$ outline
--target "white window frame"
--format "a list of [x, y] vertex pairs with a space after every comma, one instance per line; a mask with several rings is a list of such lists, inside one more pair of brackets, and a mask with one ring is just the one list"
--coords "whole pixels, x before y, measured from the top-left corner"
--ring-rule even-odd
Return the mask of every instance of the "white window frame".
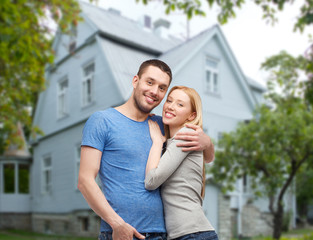
[[[205, 60], [205, 74], [204, 89], [206, 94], [213, 94], [211, 93], [218, 95], [220, 94], [220, 85], [219, 66], [219, 62], [216, 60], [210, 57], [206, 57]], [[208, 80], [208, 74], [210, 74], [210, 78]]]
[[[42, 158], [42, 162], [41, 169], [42, 177], [41, 186], [42, 194], [51, 194], [52, 192], [52, 158], [50, 154], [46, 155], [45, 154]], [[46, 158], [47, 159], [50, 159], [50, 165], [47, 166], [45, 163]], [[50, 177], [48, 178], [46, 176], [47, 172]], [[47, 178], [48, 180], [49, 178], [49, 182], [46, 182]]]
[[[57, 115], [59, 119], [64, 117], [68, 116], [68, 91], [69, 81], [67, 77], [65, 77], [61, 79], [63, 80], [58, 81], [58, 87], [57, 106]], [[67, 83], [66, 87], [62, 87], [63, 83], [64, 84]]]
[[[93, 89], [94, 81], [95, 67], [95, 63], [94, 61], [90, 61], [89, 63], [84, 65], [82, 68], [82, 106], [84, 107], [89, 105], [92, 104], [93, 100]], [[86, 73], [86, 69], [91, 66], [92, 65], [94, 66], [92, 71], [90, 71]], [[88, 87], [88, 81], [90, 86]], [[88, 92], [89, 89], [89, 94]]]

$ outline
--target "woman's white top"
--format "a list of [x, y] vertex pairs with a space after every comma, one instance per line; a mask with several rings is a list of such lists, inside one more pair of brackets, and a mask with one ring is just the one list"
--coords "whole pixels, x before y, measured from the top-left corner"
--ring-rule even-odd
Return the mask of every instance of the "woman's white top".
[[[176, 143], [180, 141], [173, 138], [167, 140], [167, 147], [165, 152], [161, 158], [157, 168], [150, 170], [145, 179], [145, 187], [149, 190], [153, 190], [157, 188], [161, 185], [161, 194], [164, 207], [166, 230], [167, 228], [168, 239], [176, 238], [188, 234], [197, 232], [214, 230], [204, 213], [202, 209], [202, 200], [201, 196], [203, 164], [203, 152], [201, 151], [183, 152], [180, 147], [176, 147]], [[195, 131], [192, 129], [184, 127], [178, 131], [184, 132], [189, 131]]]

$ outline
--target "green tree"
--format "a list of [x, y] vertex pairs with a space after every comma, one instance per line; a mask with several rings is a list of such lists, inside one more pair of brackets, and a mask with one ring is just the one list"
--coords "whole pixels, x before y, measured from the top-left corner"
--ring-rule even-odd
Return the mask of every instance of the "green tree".
[[296, 182], [296, 186], [297, 206], [297, 210], [299, 215], [302, 219], [306, 219], [307, 217], [308, 210], [308, 206], [313, 204], [313, 171], [312, 167], [308, 166], [307, 166], [302, 169], [302, 171], [297, 175]]
[[30, 0], [2, 0], [0, 6], [0, 110], [0, 155], [8, 145], [12, 144], [21, 145], [22, 143], [18, 133], [17, 124], [19, 122], [23, 125], [27, 133], [40, 133], [39, 129], [35, 127], [31, 127], [32, 123], [32, 115], [34, 111], [29, 110], [34, 108], [39, 92], [45, 88], [45, 79], [44, 74], [46, 65], [53, 63], [53, 58], [54, 54], [52, 49], [51, 30], [49, 24], [45, 24], [48, 20], [47, 16], [51, 14], [51, 19], [57, 23], [61, 31], [65, 32], [69, 31], [69, 26], [72, 24], [76, 25], [79, 18], [80, 9], [78, 3], [74, 0], [50, 0], [46, 1]]
[[247, 123], [239, 123], [238, 127], [235, 131], [224, 134], [222, 139], [218, 142], [219, 149], [216, 153], [216, 159], [212, 168], [215, 180], [223, 185], [224, 190], [232, 190], [237, 179], [247, 174], [251, 182], [251, 186], [257, 195], [267, 197], [269, 201], [269, 209], [273, 217], [273, 238], [279, 239], [282, 230], [284, 214], [284, 208], [283, 199], [288, 189], [292, 184], [296, 176], [304, 165], [313, 167], [313, 113], [312, 108], [303, 97], [303, 82], [299, 80], [305, 70], [307, 61], [304, 57], [295, 58], [284, 52], [283, 52], [266, 60], [262, 67], [271, 72], [268, 84], [268, 100], [267, 105], [259, 106], [256, 110], [253, 118]]
[[[163, 0], [163, 4], [165, 5], [166, 9], [166, 13], [168, 14], [177, 10], [183, 11], [187, 16], [189, 20], [195, 15], [200, 15], [205, 16], [205, 13], [202, 8], [201, 0]], [[236, 10], [237, 10], [245, 6], [246, 1], [242, 0], [207, 0], [203, 2], [206, 2], [210, 8], [217, 6], [219, 10], [218, 17], [218, 21], [222, 24], [227, 23], [229, 19], [236, 17]], [[275, 23], [277, 20], [276, 15], [278, 11], [282, 11], [287, 4], [291, 4], [295, 1], [289, 0], [254, 0], [253, 2], [261, 8], [263, 12], [263, 18], [271, 23]], [[304, 0], [302, 5], [299, 10], [299, 13], [294, 25], [294, 29], [302, 32], [305, 28], [307, 26], [313, 23], [313, 0]], [[155, 0], [136, 0], [137, 2], [141, 2], [147, 4]]]

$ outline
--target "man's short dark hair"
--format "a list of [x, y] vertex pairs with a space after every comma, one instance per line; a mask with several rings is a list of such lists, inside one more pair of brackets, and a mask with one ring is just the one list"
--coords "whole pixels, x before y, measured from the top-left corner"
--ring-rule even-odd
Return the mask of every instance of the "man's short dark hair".
[[140, 66], [137, 74], [139, 78], [140, 78], [142, 74], [143, 74], [147, 67], [152, 66], [158, 67], [161, 70], [167, 74], [170, 78], [170, 82], [171, 84], [172, 77], [172, 73], [170, 67], [164, 62], [160, 60], [156, 59], [151, 59], [142, 63]]

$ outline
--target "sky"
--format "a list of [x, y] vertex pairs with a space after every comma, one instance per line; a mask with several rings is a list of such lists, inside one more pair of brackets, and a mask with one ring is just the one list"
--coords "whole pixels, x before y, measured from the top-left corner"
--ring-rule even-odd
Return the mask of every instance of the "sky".
[[[302, 55], [309, 45], [308, 33], [313, 34], [313, 30], [307, 28], [305, 33], [293, 32], [293, 28], [297, 15], [300, 11], [299, 9], [303, 0], [297, 0], [294, 4], [286, 6], [283, 12], [277, 13], [278, 23], [273, 26], [267, 23], [262, 18], [262, 9], [251, 1], [247, 1], [241, 9], [236, 11], [237, 18], [229, 20], [227, 24], [221, 26], [223, 32], [239, 64], [246, 75], [265, 86], [266, 84], [267, 73], [260, 70], [261, 63], [267, 58], [284, 50], [295, 56]], [[162, 0], [155, 0], [145, 6], [140, 2], [136, 4], [136, 0], [98, 0], [96, 4], [100, 7], [107, 9], [111, 8], [118, 9], [122, 15], [133, 20], [137, 20], [144, 15], [150, 15], [153, 22], [159, 18], [165, 18], [171, 22], [170, 33], [177, 36], [182, 37], [186, 36], [186, 17], [181, 13], [174, 13], [170, 15], [166, 15]], [[194, 16], [189, 23], [190, 29], [190, 36], [192, 37], [217, 23], [217, 9], [210, 9], [205, 1], [202, 0], [202, 9], [206, 11], [206, 17]]]

